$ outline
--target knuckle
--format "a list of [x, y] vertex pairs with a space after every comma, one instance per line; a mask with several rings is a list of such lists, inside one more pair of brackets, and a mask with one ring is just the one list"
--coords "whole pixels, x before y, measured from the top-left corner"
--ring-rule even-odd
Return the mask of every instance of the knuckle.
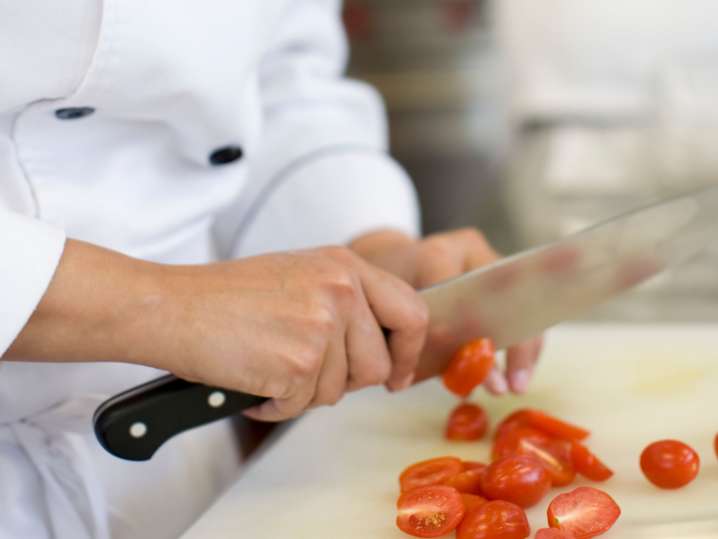
[[336, 315], [332, 309], [322, 303], [316, 302], [309, 308], [309, 313], [304, 322], [310, 327], [310, 331], [321, 339], [325, 339], [334, 334], [338, 327], [339, 322]]
[[290, 368], [292, 377], [296, 379], [303, 380], [312, 378], [317, 374], [321, 367], [322, 361], [322, 355], [316, 346], [306, 346], [295, 351], [289, 361]]

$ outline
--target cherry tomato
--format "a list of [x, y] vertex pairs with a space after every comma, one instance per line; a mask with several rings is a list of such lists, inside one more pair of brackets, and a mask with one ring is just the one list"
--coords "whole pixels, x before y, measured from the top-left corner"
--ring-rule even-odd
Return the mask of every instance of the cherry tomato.
[[611, 528], [621, 514], [620, 508], [610, 496], [601, 490], [590, 487], [580, 487], [572, 491], [559, 495], [552, 500], [547, 510], [548, 522], [550, 527], [569, 532], [576, 539], [588, 539], [602, 534]]
[[486, 413], [480, 406], [469, 403], [461, 403], [451, 413], [449, 417], [445, 433], [445, 437], [450, 440], [472, 441], [481, 439], [486, 433], [488, 426], [488, 421]]
[[641, 453], [640, 464], [642, 470], [647, 479], [659, 488], [668, 489], [676, 489], [684, 486], [694, 480], [698, 473], [700, 465], [699, 455], [689, 446], [679, 441], [671, 440], [663, 440], [651, 444]]
[[401, 474], [399, 479], [401, 488], [401, 492], [406, 492], [418, 487], [442, 484], [441, 483], [463, 471], [463, 465], [460, 459], [453, 457], [440, 457], [416, 463], [405, 469]]
[[430, 538], [444, 535], [455, 529], [464, 517], [465, 511], [464, 504], [460, 493], [451, 487], [433, 485], [435, 486], [421, 487], [401, 494], [397, 502], [398, 515], [396, 521], [398, 528], [408, 534], [418, 537]]
[[485, 470], [487, 466], [487, 465], [481, 462], [475, 461], [463, 461], [462, 463], [465, 471], [467, 470], [478, 469], [476, 468]]
[[537, 504], [547, 493], [551, 487], [551, 479], [546, 469], [535, 457], [526, 455], [515, 455], [506, 457], [491, 464], [487, 469], [483, 477], [482, 486], [482, 491], [487, 498], [504, 500], [526, 508]]
[[495, 440], [492, 452], [492, 459], [496, 460], [509, 455], [521, 454], [534, 456], [542, 463], [550, 475], [553, 486], [565, 486], [573, 482], [575, 478], [575, 470], [571, 458], [571, 443], [565, 440], [553, 439], [540, 431], [530, 427], [517, 426], [508, 430], [501, 436]]
[[494, 347], [491, 339], [478, 339], [468, 343], [457, 350], [443, 374], [443, 381], [446, 388], [453, 393], [461, 397], [466, 397], [479, 385], [486, 379], [494, 364]]
[[590, 432], [583, 428], [564, 421], [538, 410], [532, 409], [519, 409], [511, 414], [498, 425], [495, 437], [501, 436], [505, 431], [510, 430], [518, 426], [528, 426], [536, 429], [551, 437], [569, 440], [581, 441], [588, 437]]
[[537, 531], [535, 539], [575, 539], [571, 533], [553, 528], [544, 528]]
[[572, 445], [571, 457], [575, 470], [580, 474], [593, 481], [605, 481], [614, 475], [614, 472], [609, 468], [594, 454], [585, 446], [578, 442], [573, 442]]
[[477, 495], [462, 493], [461, 496], [465, 507], [466, 513], [487, 502], [485, 498]]
[[532, 409], [526, 412], [526, 420], [529, 426], [536, 428], [553, 437], [569, 440], [582, 441], [590, 435], [589, 431], [581, 427], [564, 421], [538, 410]]
[[445, 480], [443, 484], [457, 489], [459, 492], [471, 494], [482, 494], [482, 480], [485, 474], [486, 466], [483, 468], [475, 468], [463, 471]]
[[524, 511], [518, 506], [509, 502], [497, 500], [485, 503], [467, 513], [457, 530], [457, 539], [526, 539], [530, 534], [530, 527]]

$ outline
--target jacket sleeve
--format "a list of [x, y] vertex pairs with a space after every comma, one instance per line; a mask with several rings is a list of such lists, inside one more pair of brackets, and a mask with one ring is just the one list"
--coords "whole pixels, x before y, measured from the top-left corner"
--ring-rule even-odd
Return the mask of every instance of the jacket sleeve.
[[8, 210], [0, 209], [0, 357], [7, 350], [25, 325], [46, 291], [58, 264], [64, 247], [65, 237], [63, 231], [32, 218]]
[[232, 256], [245, 256], [264, 252], [333, 244], [343, 244], [361, 233], [380, 228], [395, 228], [414, 235], [419, 233], [419, 210], [413, 185], [405, 172], [387, 153], [387, 131], [382, 101], [372, 88], [343, 76], [347, 55], [347, 45], [340, 18], [340, 2], [335, 0], [293, 0], [276, 31], [273, 46], [268, 50], [260, 68], [260, 88], [262, 96], [264, 129], [259, 146], [250, 159], [250, 184], [239, 208], [234, 208], [234, 223], [229, 243]]

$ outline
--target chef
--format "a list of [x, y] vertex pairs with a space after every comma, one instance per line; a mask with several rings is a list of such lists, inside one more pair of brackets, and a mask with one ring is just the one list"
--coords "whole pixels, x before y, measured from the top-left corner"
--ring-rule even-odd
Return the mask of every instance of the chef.
[[[272, 398], [246, 415], [271, 422], [293, 417], [311, 407], [336, 403], [345, 392], [380, 383], [395, 391], [408, 387], [426, 336], [427, 312], [415, 289], [466, 271], [496, 257], [477, 231], [460, 230], [420, 239], [416, 198], [407, 174], [386, 154], [386, 129], [379, 97], [368, 87], [341, 77], [347, 53], [336, 0], [186, 1], [0, 0], [0, 64], [4, 78], [0, 92], [0, 537], [38, 539], [177, 537], [235, 476], [240, 461], [230, 427], [222, 422], [182, 435], [146, 463], [127, 463], [103, 453], [91, 434], [91, 415], [106, 397], [169, 371], [184, 378]], [[493, 393], [524, 390], [539, 348], [535, 341], [511, 349], [506, 374], [495, 370], [487, 386]], [[393, 330], [388, 344], [380, 327]]]

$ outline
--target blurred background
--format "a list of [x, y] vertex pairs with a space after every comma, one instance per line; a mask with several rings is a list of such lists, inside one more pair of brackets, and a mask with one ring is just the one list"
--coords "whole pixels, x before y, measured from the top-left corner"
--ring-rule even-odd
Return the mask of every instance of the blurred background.
[[[392, 151], [413, 177], [422, 201], [424, 232], [477, 225], [500, 251], [506, 254], [565, 235], [623, 211], [718, 180], [718, 4], [710, 0], [479, 0], [345, 0], [344, 18], [352, 44], [350, 75], [374, 84], [385, 97], [390, 119]], [[632, 321], [715, 321], [718, 310], [718, 253], [714, 250], [614, 301], [591, 312], [588, 319]]]

